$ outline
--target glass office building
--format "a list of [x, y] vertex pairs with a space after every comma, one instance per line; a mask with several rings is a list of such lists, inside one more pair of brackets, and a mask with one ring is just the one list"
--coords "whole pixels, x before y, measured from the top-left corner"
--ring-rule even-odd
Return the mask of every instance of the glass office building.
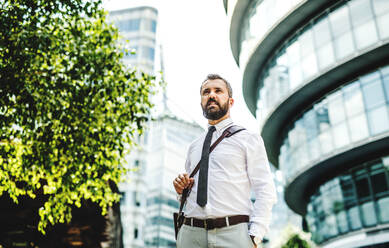
[[267, 147], [269, 159], [273, 165], [282, 170], [286, 181], [284, 198], [290, 208], [305, 219], [313, 240], [322, 247], [352, 247], [389, 246], [389, 236], [389, 174], [389, 1], [385, 0], [234, 0], [224, 0], [224, 5], [230, 21], [230, 37], [231, 47], [235, 60], [243, 71], [243, 92], [248, 108], [260, 121], [261, 133]]
[[[120, 207], [121, 211], [121, 220], [123, 228], [123, 242], [124, 248], [141, 248], [145, 247], [144, 236], [144, 230], [147, 220], [146, 204], [147, 186], [146, 172], [148, 152], [147, 149], [149, 130], [141, 137], [137, 137], [137, 142], [138, 146], [131, 149], [130, 155], [126, 157], [126, 167], [133, 170], [128, 174], [129, 182], [119, 184], [119, 189], [122, 195]], [[122, 9], [109, 12], [109, 19], [118, 29], [121, 37], [121, 41], [129, 52], [123, 58], [124, 62], [130, 67], [134, 67], [141, 71], [154, 75], [155, 59], [155, 52], [157, 45], [156, 36], [158, 16], [158, 12], [156, 8], [148, 6], [137, 7]]]
[[[123, 42], [128, 52], [123, 58], [125, 63], [135, 67], [149, 74], [154, 74], [156, 43], [156, 33], [157, 29], [158, 13], [157, 9], [149, 6], [140, 6], [142, 7], [137, 7], [112, 11], [109, 14], [109, 18], [119, 30]], [[128, 43], [124, 42], [128, 39]]]

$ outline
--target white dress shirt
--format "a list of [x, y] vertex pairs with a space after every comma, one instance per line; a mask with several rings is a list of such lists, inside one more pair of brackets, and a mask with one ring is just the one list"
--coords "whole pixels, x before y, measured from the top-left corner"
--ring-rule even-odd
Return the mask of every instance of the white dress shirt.
[[[258, 237], [262, 239], [267, 231], [271, 220], [271, 213], [272, 207], [277, 200], [273, 179], [268, 162], [267, 156], [262, 138], [259, 134], [255, 134], [247, 130], [243, 130], [230, 137], [223, 139], [210, 154], [209, 158], [208, 181], [208, 199], [205, 207], [199, 206], [196, 201], [197, 197], [197, 190], [198, 172], [194, 177], [195, 181], [190, 194], [187, 200], [185, 212], [185, 217], [193, 217], [201, 219], [223, 217], [235, 215], [250, 215], [249, 234]], [[190, 174], [198, 163], [201, 157], [203, 143], [207, 132], [203, 134], [190, 145], [185, 166], [187, 173]], [[233, 124], [232, 120], [229, 118], [215, 125], [216, 130], [213, 134], [211, 144], [213, 144], [222, 134], [225, 129]], [[255, 196], [255, 203], [253, 204], [250, 199], [252, 190]]]

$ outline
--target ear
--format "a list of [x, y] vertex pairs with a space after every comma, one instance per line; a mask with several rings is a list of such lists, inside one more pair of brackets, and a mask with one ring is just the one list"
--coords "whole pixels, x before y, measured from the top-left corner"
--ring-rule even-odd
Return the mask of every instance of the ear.
[[232, 107], [234, 103], [234, 99], [233, 98], [229, 98], [229, 103], [230, 107]]

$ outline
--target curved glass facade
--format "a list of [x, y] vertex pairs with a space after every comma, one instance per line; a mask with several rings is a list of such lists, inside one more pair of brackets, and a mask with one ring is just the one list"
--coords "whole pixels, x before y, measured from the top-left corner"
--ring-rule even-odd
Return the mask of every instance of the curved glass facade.
[[[307, 83], [315, 77], [323, 73], [334, 66], [338, 63], [348, 60], [357, 55], [370, 48], [389, 41], [389, 4], [387, 0], [352, 0], [350, 1], [343, 1], [335, 7], [323, 11], [322, 14], [296, 33], [285, 43], [268, 63], [259, 81], [259, 85], [263, 85], [259, 92], [258, 111], [262, 111], [257, 116], [267, 116], [286, 96], [299, 87]], [[252, 22], [259, 25], [260, 21], [259, 19]], [[258, 8], [263, 4], [269, 1], [263, 1]], [[267, 14], [260, 18], [266, 18]]]
[[356, 80], [346, 85], [344, 85], [315, 103], [299, 117], [293, 123], [288, 129], [287, 133], [280, 150], [279, 161], [280, 167], [285, 174], [287, 181], [288, 181], [302, 171], [307, 170], [311, 166], [315, 164], [325, 157], [332, 156], [345, 150], [359, 145], [364, 139], [380, 135], [389, 131], [389, 66], [385, 67], [360, 77]]
[[389, 223], [389, 156], [374, 161], [357, 166], [320, 186], [317, 192], [311, 196], [310, 201], [307, 207], [307, 214], [306, 218], [311, 231], [313, 240], [319, 244], [327, 240], [346, 233], [383, 224]]
[[240, 62], [244, 64], [247, 60], [249, 55], [255, 47], [258, 41], [261, 40], [271, 27], [279, 20], [283, 17], [294, 7], [304, 0], [255, 0], [251, 2], [244, 20], [243, 21], [243, 26], [240, 39]]

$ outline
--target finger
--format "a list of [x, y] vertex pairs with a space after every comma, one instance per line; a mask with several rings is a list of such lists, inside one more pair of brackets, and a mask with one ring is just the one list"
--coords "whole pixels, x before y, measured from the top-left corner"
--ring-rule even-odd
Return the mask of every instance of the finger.
[[182, 190], [185, 188], [183, 187], [178, 183], [175, 181], [173, 181], [173, 184], [177, 192], [178, 193], [182, 193]]
[[190, 181], [191, 179], [188, 174], [184, 174], [185, 180], [188, 186], [190, 183]]
[[182, 175], [179, 175], [179, 179], [181, 180], [184, 185], [188, 185], [186, 184], [188, 183], [186, 178], [184, 174], [180, 174]]
[[186, 185], [178, 176], [176, 179], [177, 186], [178, 185], [183, 188], [187, 187], [186, 186]]

